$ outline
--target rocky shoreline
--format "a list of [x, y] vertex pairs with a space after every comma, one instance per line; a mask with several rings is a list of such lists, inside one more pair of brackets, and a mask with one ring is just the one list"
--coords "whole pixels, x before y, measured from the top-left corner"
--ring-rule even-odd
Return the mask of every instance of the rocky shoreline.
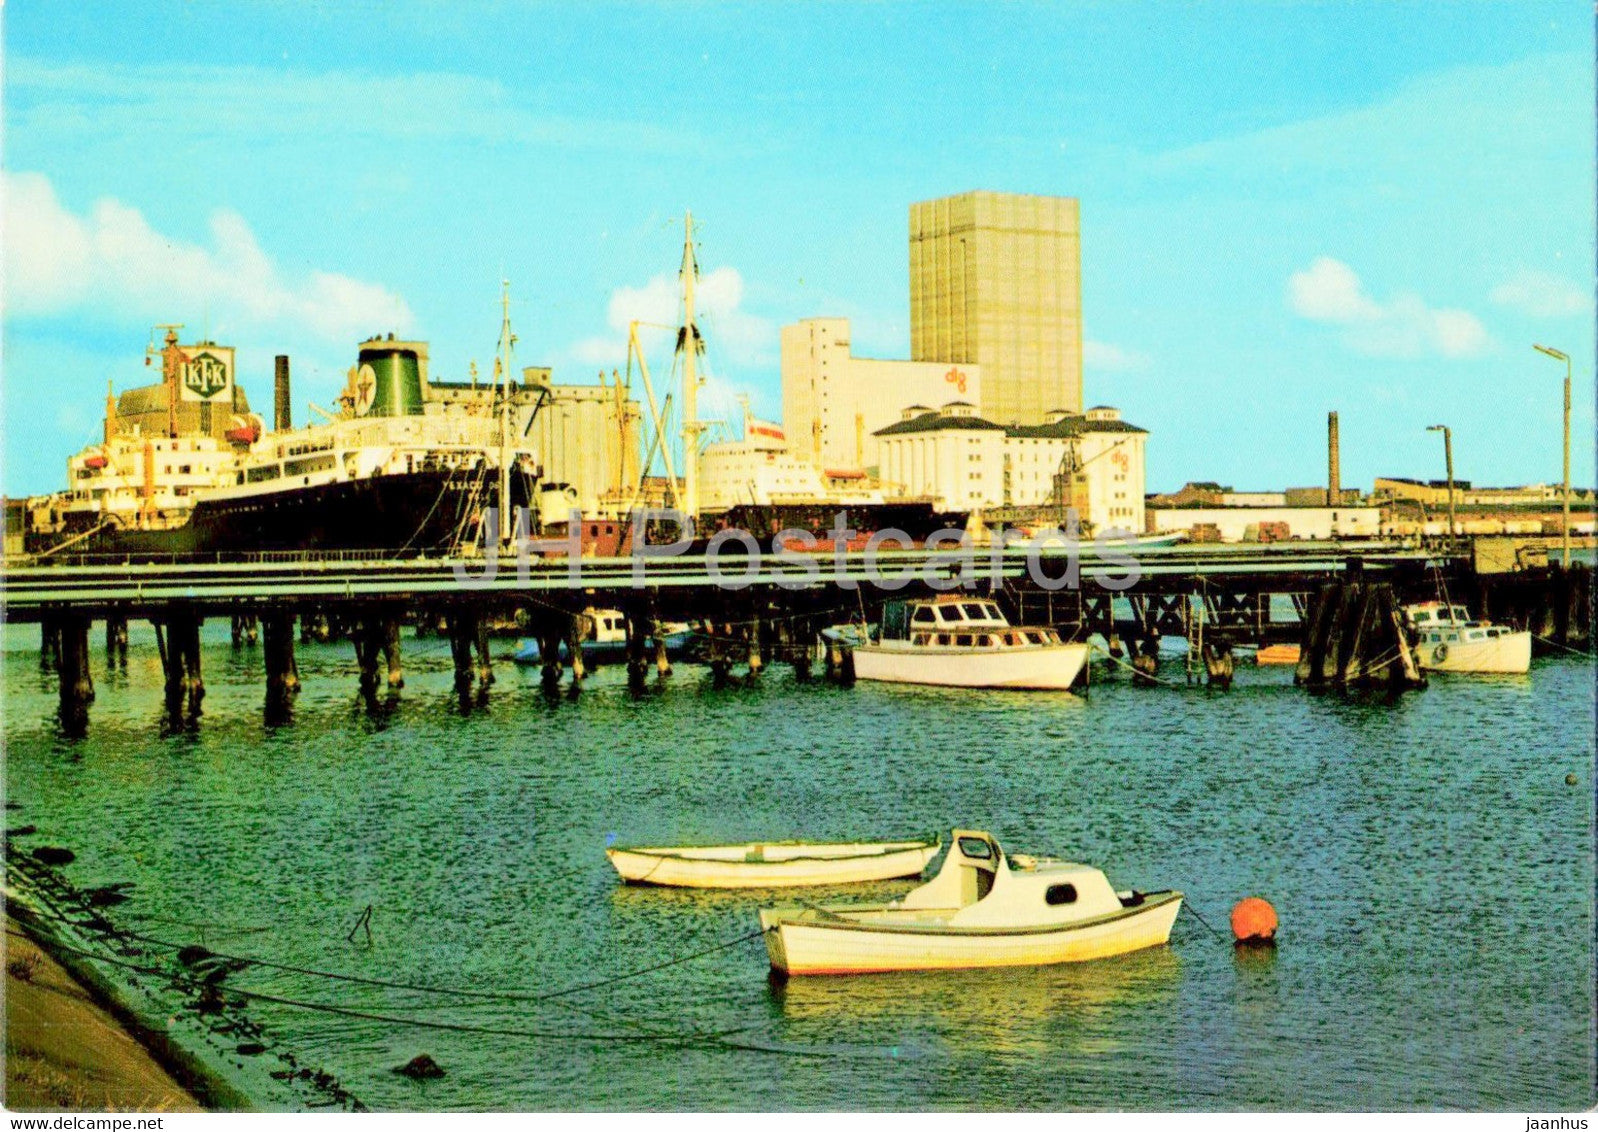
[[[31, 825], [6, 831], [7, 963], [33, 945], [85, 994], [80, 1006], [92, 1008], [153, 1056], [152, 1068], [164, 1070], [178, 1092], [163, 1092], [152, 1077], [151, 1104], [178, 1106], [185, 1094], [200, 1108], [221, 1111], [364, 1111], [366, 1107], [327, 1072], [301, 1064], [292, 1052], [276, 1045], [269, 1033], [248, 1014], [248, 997], [228, 990], [228, 979], [250, 965], [221, 959], [197, 943], [177, 951], [153, 945], [112, 922], [109, 910], [133, 897], [128, 882], [79, 887], [66, 874], [74, 858], [69, 849], [40, 844]], [[105, 1108], [105, 1100], [94, 1094], [93, 1081], [74, 1081], [72, 1064], [47, 1071], [68, 1108], [79, 1095], [87, 1108]], [[112, 1042], [100, 1031], [98, 1041], [78, 1041], [91, 1058]], [[12, 1107], [12, 1037], [8, 1026], [8, 1106]], [[68, 1028], [93, 1025], [77, 1013], [59, 1019]]]

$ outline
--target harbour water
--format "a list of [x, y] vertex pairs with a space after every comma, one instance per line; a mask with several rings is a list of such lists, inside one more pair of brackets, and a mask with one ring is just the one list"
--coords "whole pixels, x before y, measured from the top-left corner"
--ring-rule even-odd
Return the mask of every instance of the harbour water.
[[[382, 1021], [257, 1002], [250, 1009], [274, 1039], [378, 1109], [1573, 1109], [1594, 1103], [1594, 671], [1585, 657], [1539, 658], [1528, 678], [1439, 678], [1395, 703], [1296, 690], [1290, 669], [1242, 665], [1229, 693], [1176, 685], [1140, 689], [1101, 669], [1084, 697], [796, 683], [776, 666], [755, 686], [712, 690], [706, 670], [687, 665], [636, 701], [616, 668], [590, 676], [580, 700], [547, 701], [533, 672], [502, 663], [487, 705], [463, 716], [453, 695], [447, 642], [407, 639], [407, 687], [377, 715], [360, 703], [349, 644], [300, 646], [303, 691], [288, 727], [263, 727], [260, 649], [233, 650], [216, 624], [207, 629], [205, 713], [196, 728], [169, 734], [160, 725], [161, 669], [152, 638], [137, 625], [126, 671], [108, 674], [98, 656], [89, 736], [60, 737], [54, 678], [38, 673], [36, 628], [6, 627], [4, 697], [9, 819], [78, 854], [65, 873], [79, 886], [134, 882], [115, 922], [165, 939], [391, 982], [536, 994], [597, 982], [596, 988], [542, 1001], [468, 1000], [256, 968], [232, 976], [238, 987], [390, 1018]], [[1189, 897], [1168, 947], [1094, 964], [997, 972], [771, 981], [757, 938], [632, 979], [606, 980], [749, 936], [765, 895], [622, 888], [602, 855], [608, 839], [639, 843], [905, 835], [958, 824], [990, 829], [1009, 849], [1075, 857], [1103, 867], [1117, 887], [1181, 888]], [[1235, 951], [1225, 933], [1228, 908], [1249, 893], [1269, 897], [1283, 920], [1276, 951]], [[426, 1051], [445, 1077], [415, 1082], [390, 1070]], [[810, 900], [892, 895], [907, 883], [809, 896]], [[691, 1046], [667, 1036], [692, 1032], [723, 1035]], [[369, 905], [371, 934], [346, 935]]]

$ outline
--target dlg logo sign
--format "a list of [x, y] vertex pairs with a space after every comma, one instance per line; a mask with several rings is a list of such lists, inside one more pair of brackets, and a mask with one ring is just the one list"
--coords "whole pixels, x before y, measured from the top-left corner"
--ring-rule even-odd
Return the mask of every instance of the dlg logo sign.
[[228, 390], [230, 383], [227, 363], [211, 353], [201, 352], [191, 357], [183, 364], [181, 373], [185, 399], [209, 401], [217, 398]]
[[963, 394], [967, 392], [967, 375], [962, 371], [957, 368], [951, 368], [944, 376], [944, 380], [949, 383], [954, 384], [959, 392]]

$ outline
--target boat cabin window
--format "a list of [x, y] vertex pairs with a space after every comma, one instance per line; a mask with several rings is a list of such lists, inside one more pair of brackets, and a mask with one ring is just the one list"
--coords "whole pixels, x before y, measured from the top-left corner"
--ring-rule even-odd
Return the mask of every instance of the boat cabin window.
[[916, 609], [911, 621], [918, 624], [928, 624], [935, 623], [936, 617], [932, 606], [921, 606]]
[[958, 605], [946, 605], [937, 607], [940, 616], [944, 621], [955, 622], [966, 620]]
[[971, 620], [980, 620], [985, 619], [990, 616], [981, 604], [975, 603], [968, 603], [959, 607], [963, 610], [966, 617]]
[[1077, 898], [1077, 891], [1073, 885], [1068, 883], [1047, 887], [1045, 894], [1045, 900], [1048, 905], [1056, 906], [1074, 903]]
[[946, 633], [939, 633], [937, 636], [936, 643], [941, 646], [948, 646], [951, 642], [951, 636]]
[[990, 860], [993, 855], [991, 844], [986, 839], [975, 837], [960, 837], [958, 841], [958, 847], [962, 855], [968, 858], [976, 860]]
[[955, 639], [956, 647], [971, 647], [973, 642], [973, 638], [971, 634], [958, 634]]
[[1425, 622], [1432, 620], [1432, 614], [1430, 610], [1417, 610], [1414, 614], [1414, 620], [1417, 622]]

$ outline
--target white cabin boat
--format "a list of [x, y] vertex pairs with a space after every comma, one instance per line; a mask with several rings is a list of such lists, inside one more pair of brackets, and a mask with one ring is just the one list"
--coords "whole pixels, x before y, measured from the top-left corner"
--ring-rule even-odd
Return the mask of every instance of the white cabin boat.
[[759, 912], [773, 970], [789, 975], [852, 974], [894, 971], [1042, 965], [1104, 958], [1166, 943], [1183, 899], [1181, 892], [1116, 892], [1101, 871], [1086, 865], [1018, 855], [1008, 860], [995, 839], [986, 832], [956, 829], [938, 874], [899, 900], [883, 905], [777, 907]]
[[1421, 667], [1433, 671], [1464, 673], [1522, 674], [1529, 671], [1531, 656], [1531, 633], [1471, 619], [1465, 606], [1434, 601], [1404, 607], [1406, 616], [1417, 635], [1417, 658]]
[[853, 647], [855, 678], [862, 680], [971, 688], [1068, 689], [1076, 682], [1090, 655], [1086, 644], [1065, 643], [1051, 627], [1012, 627], [996, 603], [989, 599], [945, 594], [934, 599], [886, 603], [877, 640]]
[[610, 861], [627, 883], [700, 888], [752, 888], [808, 886], [883, 880], [919, 875], [940, 849], [941, 838], [933, 837], [887, 842], [819, 843], [793, 841], [711, 846], [645, 847], [616, 847], [605, 850]]

